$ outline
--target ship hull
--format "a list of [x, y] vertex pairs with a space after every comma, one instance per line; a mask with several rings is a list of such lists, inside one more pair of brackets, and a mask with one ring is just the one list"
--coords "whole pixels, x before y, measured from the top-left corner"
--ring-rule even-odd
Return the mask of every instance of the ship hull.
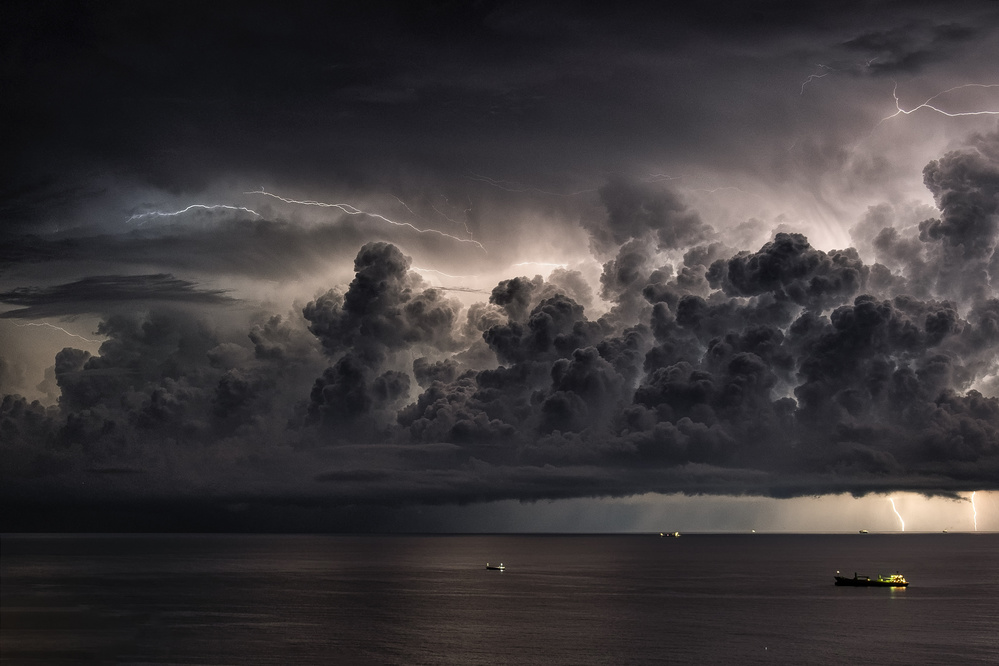
[[859, 578], [850, 578], [835, 576], [835, 585], [840, 586], [871, 587], [908, 587], [908, 582], [884, 581], [863, 577]]

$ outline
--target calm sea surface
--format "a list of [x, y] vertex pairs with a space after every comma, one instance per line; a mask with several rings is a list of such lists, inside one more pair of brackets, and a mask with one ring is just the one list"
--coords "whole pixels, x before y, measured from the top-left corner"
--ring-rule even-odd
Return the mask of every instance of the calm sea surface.
[[[0, 648], [3, 663], [278, 664], [767, 664], [999, 664], [999, 534], [802, 535], [687, 535], [677, 539], [640, 535], [576, 536], [263, 536], [231, 535], [3, 536]], [[841, 588], [832, 585], [835, 570], [868, 574], [902, 571], [911, 583], [908, 589]], [[506, 572], [486, 571], [485, 562], [505, 562]]]

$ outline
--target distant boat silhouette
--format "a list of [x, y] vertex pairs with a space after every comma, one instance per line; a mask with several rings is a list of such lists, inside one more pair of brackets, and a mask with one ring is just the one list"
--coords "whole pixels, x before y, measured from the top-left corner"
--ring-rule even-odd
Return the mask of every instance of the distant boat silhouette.
[[681, 534], [677, 531], [673, 532], [667, 532], [663, 533], [663, 532], [660, 533], [660, 537], [672, 537], [676, 538], [681, 536]]
[[488, 563], [486, 565], [486, 569], [489, 570], [505, 571], [505, 564], [501, 563], [497, 565], [493, 565]]
[[869, 533], [868, 530], [864, 529], [862, 529], [858, 532], [861, 534], [867, 534]]
[[[860, 576], [855, 572], [853, 578], [837, 575], [835, 577], [835, 586], [872, 587], [907, 587], [909, 583], [899, 572], [888, 576], [877, 575], [874, 579], [868, 576]], [[839, 574], [839, 570], [835, 573]]]

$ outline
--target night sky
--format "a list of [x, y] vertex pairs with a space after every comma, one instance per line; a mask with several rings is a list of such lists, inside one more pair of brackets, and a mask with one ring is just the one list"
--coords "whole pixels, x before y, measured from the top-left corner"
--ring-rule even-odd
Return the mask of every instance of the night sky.
[[[897, 529], [887, 496], [953, 508], [971, 530], [971, 493], [978, 490], [983, 524], [998, 527], [999, 430], [999, 1], [845, 2], [646, 3], [427, 2], [263, 3], [6, 2], [0, 8], [0, 131], [4, 145], [0, 197], [0, 486], [4, 530], [343, 530], [622, 529], [688, 519], [703, 530], [734, 525], [690, 507], [744, 516], [733, 528], [841, 527], [832, 516], [854, 501], [879, 510], [864, 526]], [[766, 518], [780, 506], [798, 507], [786, 523]]]

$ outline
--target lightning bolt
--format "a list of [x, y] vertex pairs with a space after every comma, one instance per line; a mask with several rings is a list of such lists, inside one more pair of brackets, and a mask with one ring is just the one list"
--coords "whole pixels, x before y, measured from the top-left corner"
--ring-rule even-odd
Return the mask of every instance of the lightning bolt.
[[134, 214], [127, 219], [125, 223], [130, 223], [137, 220], [153, 217], [173, 217], [181, 215], [194, 209], [205, 210], [225, 210], [245, 212], [260, 217], [260, 214], [253, 210], [245, 207], [218, 204], [214, 205], [197, 204], [193, 204], [181, 210], [170, 212], [154, 211], [142, 213]]
[[443, 276], [450, 278], [459, 279], [473, 279], [479, 277], [475, 275], [451, 275], [435, 269], [424, 268], [412, 266], [411, 269], [420, 272], [429, 272], [436, 273]]
[[[468, 226], [465, 222], [459, 222], [453, 219], [445, 213], [440, 210], [435, 206], [431, 204], [431, 208], [442, 217], [453, 224], [457, 226], [462, 226], [471, 239], [472, 233]], [[445, 197], [445, 202], [449, 203]]]
[[[440, 210], [435, 206], [431, 203], [431, 209], [435, 211], [439, 215], [445, 219], [453, 224], [458, 225], [463, 224], [451, 218], [445, 213]], [[465, 231], [468, 231], [467, 226]]]
[[904, 533], [905, 529], [905, 524], [895, 505], [893, 497], [889, 497], [888, 500], [891, 504], [893, 509], [901, 524], [902, 530]]
[[[418, 218], [422, 219], [419, 215], [414, 212], [408, 205], [407, 203], [397, 196], [392, 195], [408, 212]], [[262, 190], [264, 188], [261, 188], [261, 192]]]
[[834, 72], [852, 72], [857, 73], [869, 68], [873, 63], [879, 59], [878, 57], [867, 59], [862, 65], [858, 62], [844, 63], [839, 68], [820, 63], [816, 64], [816, 67], [824, 71], [811, 74], [801, 83], [799, 95], [803, 95], [805, 86], [815, 80], [823, 78]]
[[900, 115], [909, 115], [921, 109], [927, 109], [948, 117], [992, 115], [999, 115], [999, 110], [985, 110], [961, 112], [948, 112], [930, 103], [947, 93], [966, 88], [979, 88], [984, 89], [999, 88], [999, 84], [978, 84], [974, 83], [955, 86], [936, 94], [914, 108], [905, 111], [900, 105], [897, 90], [898, 85], [896, 81], [892, 92], [896, 106], [896, 112], [880, 120], [875, 129], [883, 123]]
[[[459, 222], [453, 219], [445, 213], [440, 210], [431, 203], [431, 208], [439, 215], [454, 225], [463, 227], [469, 238], [473, 237], [472, 231], [468, 227], [467, 223], [463, 222]], [[408, 212], [418, 219], [425, 221], [427, 221], [414, 211], [412, 209], [406, 202], [397, 196], [392, 195]], [[450, 205], [450, 203], [446, 197], [441, 195], [445, 202]], [[470, 207], [463, 212], [467, 213], [471, 211]]]
[[970, 500], [973, 511], [974, 528], [977, 533], [977, 509], [975, 503], [975, 497], [976, 491], [973, 491], [970, 497]]
[[289, 204], [327, 208], [335, 208], [348, 215], [362, 215], [381, 220], [391, 225], [405, 227], [422, 234], [435, 234], [455, 241], [474, 245], [483, 251], [486, 251], [484, 246], [476, 240], [454, 236], [435, 229], [421, 229], [408, 222], [398, 222], [379, 214], [361, 210], [350, 204], [321, 202], [313, 200], [298, 200], [286, 198], [279, 195], [268, 192], [262, 189], [243, 193], [267, 196]]
[[77, 334], [70, 332], [63, 328], [47, 323], [29, 322], [31, 323], [19, 323], [14, 325], [18, 327], [46, 327], [57, 330], [65, 334], [82, 340], [91, 343], [100, 343], [103, 341], [89, 339]]
[[833, 71], [837, 71], [835, 69], [823, 64], [818, 64], [817, 67], [829, 70], [820, 74], [815, 73], [808, 76], [801, 84], [800, 91], [800, 95], [803, 95], [804, 91], [806, 85], [814, 80], [826, 77]]

